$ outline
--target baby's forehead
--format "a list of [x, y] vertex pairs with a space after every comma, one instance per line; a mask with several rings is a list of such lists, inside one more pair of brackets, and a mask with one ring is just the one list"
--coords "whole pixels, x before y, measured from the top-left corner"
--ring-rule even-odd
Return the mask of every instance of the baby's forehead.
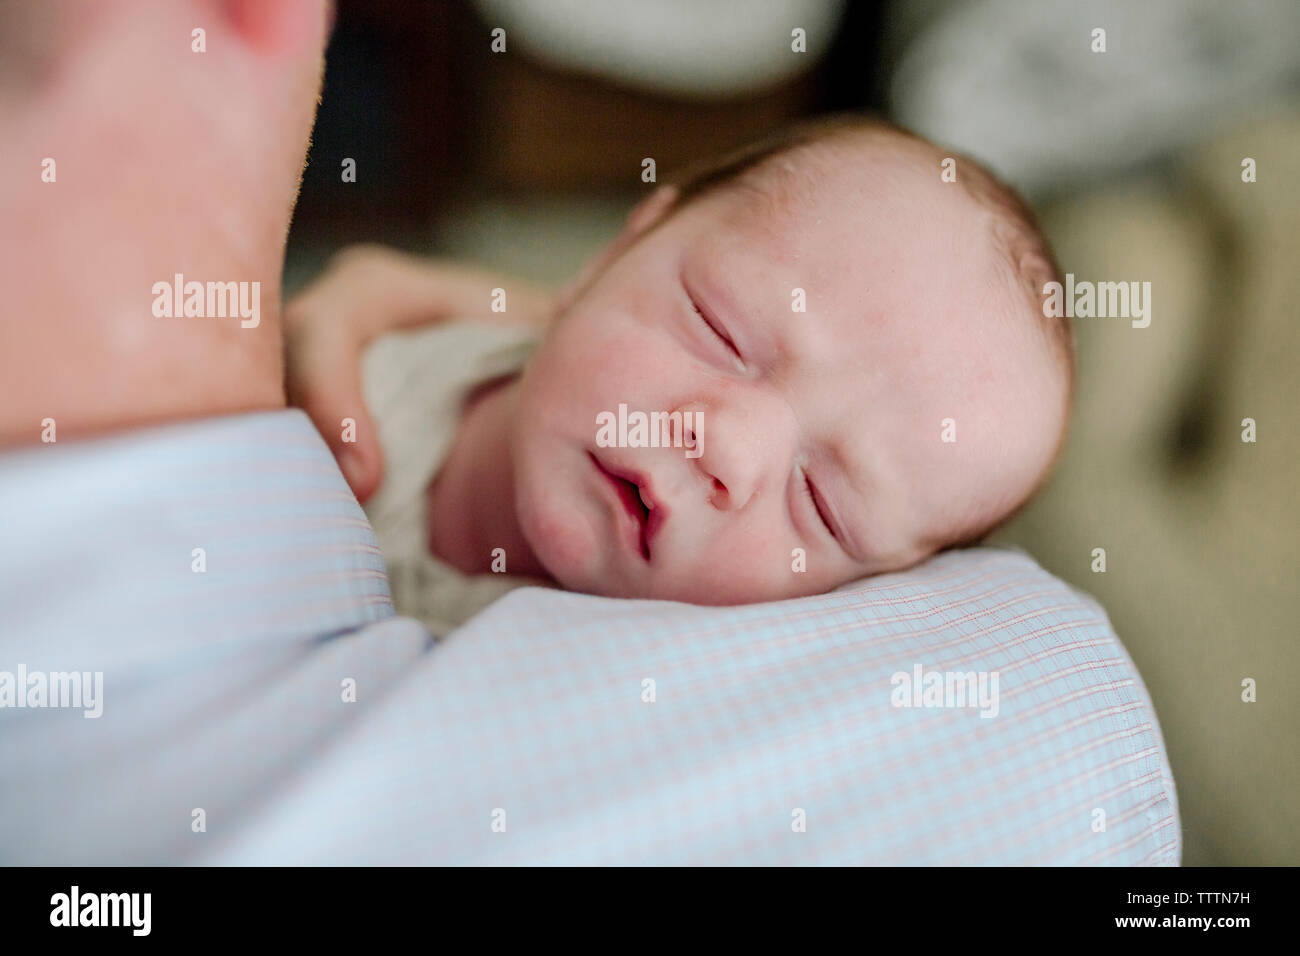
[[1007, 268], [994, 241], [989, 214], [965, 192], [942, 183], [936, 149], [884, 134], [840, 143], [803, 147], [767, 161], [728, 190], [730, 200], [717, 204], [714, 221], [703, 228], [707, 255], [720, 260], [719, 267], [745, 273], [745, 283], [757, 292], [783, 282], [790, 297], [800, 288], [809, 300], [808, 310], [847, 315], [906, 312], [917, 317], [950, 310], [955, 299], [986, 306], [1003, 297]]
[[789, 169], [775, 170], [766, 187], [753, 182], [717, 207], [716, 218], [703, 224], [688, 260], [687, 275], [703, 287], [717, 286], [728, 307], [757, 342], [772, 343], [772, 354], [790, 358], [788, 385], [799, 391], [875, 392], [862, 400], [876, 401], [899, 390], [958, 400], [980, 376], [1004, 379], [1038, 360], [1028, 307], [1016, 297], [984, 211], [961, 190], [950, 190], [939, 178], [939, 164], [892, 136], [883, 138], [849, 161], [826, 152], [792, 155]]
[[[767, 158], [742, 174], [738, 180], [752, 192], [766, 194], [776, 208], [813, 205], [820, 201], [840, 199], [856, 185], [866, 194], [895, 192], [905, 188], [919, 194], [930, 191], [924, 187], [939, 185], [941, 152], [935, 145], [891, 128], [867, 126], [828, 134], [814, 141], [796, 145]], [[956, 202], [964, 199], [962, 190], [953, 190], [953, 195], [945, 197]]]

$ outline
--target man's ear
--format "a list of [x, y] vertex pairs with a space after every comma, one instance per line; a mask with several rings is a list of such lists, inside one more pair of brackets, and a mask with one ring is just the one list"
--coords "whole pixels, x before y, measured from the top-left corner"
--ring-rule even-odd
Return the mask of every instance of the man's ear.
[[223, 0], [228, 19], [238, 35], [253, 49], [264, 54], [298, 54], [318, 45], [329, 16], [329, 0]]
[[611, 263], [647, 231], [664, 218], [677, 203], [679, 193], [677, 187], [665, 184], [639, 202], [630, 212], [620, 233], [613, 241], [599, 251], [560, 292], [557, 297], [556, 315], [566, 310], [584, 288]]

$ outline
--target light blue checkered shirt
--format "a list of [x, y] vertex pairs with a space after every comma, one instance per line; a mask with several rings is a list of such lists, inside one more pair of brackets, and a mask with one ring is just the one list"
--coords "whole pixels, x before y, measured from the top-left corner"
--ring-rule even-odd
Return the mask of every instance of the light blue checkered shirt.
[[[1098, 607], [1018, 553], [981, 549], [943, 555], [905, 573], [878, 577], [817, 598], [732, 608], [604, 599], [544, 589], [513, 591], [437, 647], [418, 624], [394, 616], [376, 540], [325, 447], [303, 414], [288, 410], [143, 431], [107, 440], [34, 447], [0, 456], [1, 673], [103, 673], [102, 716], [88, 720], [78, 708], [0, 707], [0, 863], [962, 863], [1177, 864], [1181, 849], [1176, 798], [1155, 715], [1137, 672]], [[998, 716], [985, 719], [970, 707], [898, 707], [891, 681], [919, 666], [928, 672], [999, 672]]]

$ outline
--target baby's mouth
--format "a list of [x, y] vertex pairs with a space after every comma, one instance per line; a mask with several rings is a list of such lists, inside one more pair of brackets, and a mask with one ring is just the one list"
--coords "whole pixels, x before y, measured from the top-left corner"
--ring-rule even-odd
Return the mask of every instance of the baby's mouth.
[[614, 467], [608, 467], [589, 451], [590, 457], [596, 466], [612, 484], [626, 513], [637, 523], [636, 546], [647, 563], [650, 559], [649, 543], [654, 531], [662, 522], [663, 516], [654, 506], [652, 497], [648, 505], [645, 499], [650, 497], [645, 479], [638, 474]]

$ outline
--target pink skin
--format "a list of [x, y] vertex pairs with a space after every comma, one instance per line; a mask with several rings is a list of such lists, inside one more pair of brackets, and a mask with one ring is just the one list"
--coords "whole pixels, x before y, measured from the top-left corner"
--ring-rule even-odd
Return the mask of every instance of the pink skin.
[[[819, 175], [811, 197], [772, 185], [761, 198], [744, 188], [723, 188], [696, 199], [629, 243], [571, 302], [521, 377], [489, 394], [466, 417], [431, 513], [461, 513], [458, 544], [443, 536], [442, 551], [487, 571], [484, 555], [506, 546], [514, 573], [547, 574], [565, 588], [604, 595], [732, 604], [820, 593], [862, 576], [908, 566], [950, 542], [953, 533], [984, 515], [1005, 512], [1031, 491], [1054, 454], [1065, 420], [1065, 381], [1027, 304], [1014, 291], [992, 242], [987, 214], [953, 185], [940, 183], [937, 163], [920, 163], [900, 149], [870, 149], [856, 162]], [[702, 456], [690, 459], [681, 448], [601, 448], [596, 445], [597, 415], [621, 404], [644, 411], [692, 411], [703, 414]], [[626, 492], [606, 471], [634, 478], [651, 505], [647, 559]], [[839, 540], [827, 530], [804, 486], [806, 473]], [[741, 359], [707, 326], [696, 306], [736, 345]], [[940, 441], [945, 418], [957, 422], [957, 442]], [[807, 312], [792, 312], [793, 289], [806, 290]], [[806, 552], [806, 572], [792, 570], [794, 548]], [[516, 509], [488, 507], [512, 496]]]
[[[0, 258], [0, 376], [6, 400], [0, 404], [0, 444], [39, 441], [41, 419], [56, 418], [59, 440], [158, 423], [285, 406], [278, 300], [284, 247], [320, 88], [330, 7], [324, 0], [105, 0], [91, 4], [71, 0], [9, 5], [0, 21], [0, 205], [7, 242]], [[180, 272], [193, 281], [259, 281], [262, 312], [256, 328], [222, 320], [162, 320], [152, 315], [152, 284]], [[57, 181], [43, 184], [37, 177], [43, 157], [56, 159]], [[191, 53], [191, 29], [206, 29], [207, 53]]]

